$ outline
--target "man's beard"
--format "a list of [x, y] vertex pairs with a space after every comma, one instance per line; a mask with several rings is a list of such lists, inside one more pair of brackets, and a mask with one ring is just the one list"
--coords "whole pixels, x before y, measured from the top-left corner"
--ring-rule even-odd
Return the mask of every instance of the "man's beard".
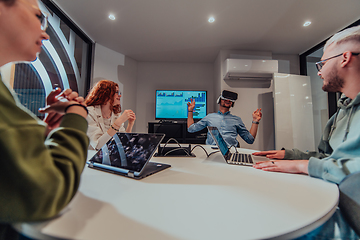
[[344, 84], [344, 80], [338, 76], [338, 73], [336, 69], [334, 69], [329, 75], [328, 80], [327, 78], [327, 83], [326, 83], [322, 86], [322, 90], [328, 92], [341, 92], [342, 89]]
[[220, 106], [225, 108], [230, 109], [231, 105], [233, 104], [230, 104], [230, 106], [226, 106], [226, 104], [224, 103], [220, 103]]

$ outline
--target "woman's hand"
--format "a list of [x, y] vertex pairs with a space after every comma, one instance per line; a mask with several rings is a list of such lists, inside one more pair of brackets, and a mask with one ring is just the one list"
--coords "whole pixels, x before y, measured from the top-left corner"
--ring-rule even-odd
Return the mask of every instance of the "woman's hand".
[[77, 103], [85, 106], [83, 97], [79, 97], [77, 92], [72, 91], [71, 89], [67, 89], [62, 92], [61, 93], [61, 89], [58, 88], [54, 90], [47, 96], [46, 100], [46, 104], [48, 104], [43, 108], [39, 109], [40, 114], [41, 113], [54, 113], [65, 114], [65, 109], [68, 105], [73, 104], [77, 104]]
[[132, 133], [132, 129], [134, 125], [136, 118], [135, 114], [134, 112], [132, 117], [128, 119], [128, 125], [126, 129], [126, 132], [130, 133], [131, 131]]
[[[46, 99], [46, 103], [47, 105], [43, 108], [39, 109], [39, 112], [47, 115], [44, 120], [45, 123], [47, 123], [49, 131], [55, 128], [59, 127], [62, 117], [65, 113], [66, 107], [72, 104], [80, 104], [85, 106], [84, 102], [84, 98], [78, 96], [78, 93], [71, 90], [72, 89], [67, 89], [62, 92], [60, 88], [57, 88], [48, 95]], [[75, 113], [80, 115], [86, 118], [87, 114], [83, 108], [75, 107], [76, 106], [69, 108], [69, 112]]]
[[130, 116], [128, 120], [129, 124], [133, 125], [135, 123], [136, 117], [135, 113], [134, 112], [133, 115], [131, 117]]
[[122, 126], [120, 125], [128, 120], [133, 122], [134, 122], [136, 118], [135, 113], [131, 110], [125, 110], [117, 120], [116, 118], [115, 124], [118, 126]]
[[[48, 112], [47, 116], [45, 117], [44, 122], [47, 123], [50, 132], [51, 129], [58, 127], [62, 118], [63, 114], [60, 114], [56, 112]], [[56, 97], [61, 93], [61, 89], [59, 88], [55, 88], [57, 89], [52, 90], [46, 99], [46, 106], [49, 106], [57, 101], [57, 99]], [[41, 109], [39, 109], [40, 114], [41, 113], [44, 113], [45, 108]]]

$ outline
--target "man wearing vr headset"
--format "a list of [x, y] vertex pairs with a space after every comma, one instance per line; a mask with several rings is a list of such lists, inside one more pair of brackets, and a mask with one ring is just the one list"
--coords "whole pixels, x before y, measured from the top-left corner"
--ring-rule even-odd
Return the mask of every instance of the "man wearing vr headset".
[[[238, 133], [243, 140], [249, 144], [252, 144], [254, 141], [257, 133], [259, 121], [261, 120], [262, 116], [261, 109], [255, 110], [252, 115], [253, 118], [252, 125], [249, 131], [246, 128], [240, 117], [230, 114], [230, 107], [234, 107], [234, 102], [237, 100], [238, 94], [230, 91], [224, 90], [221, 95], [216, 102], [219, 104], [219, 110], [217, 113], [213, 113], [209, 114], [198, 122], [194, 123], [193, 117], [193, 113], [195, 106], [195, 101], [192, 99], [188, 104], [188, 113], [187, 124], [189, 132], [196, 132], [201, 130], [209, 126], [214, 126], [218, 128], [220, 132], [228, 146], [233, 146], [238, 147], [240, 143], [236, 140]], [[210, 145], [214, 145], [216, 144], [211, 135], [212, 134], [207, 134], [206, 144]]]

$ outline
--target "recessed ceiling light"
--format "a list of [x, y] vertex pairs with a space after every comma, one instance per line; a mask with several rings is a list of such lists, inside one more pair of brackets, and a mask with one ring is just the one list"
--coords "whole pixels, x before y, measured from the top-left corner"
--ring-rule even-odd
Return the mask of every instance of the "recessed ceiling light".
[[312, 23], [310, 21], [306, 21], [303, 25], [305, 27], [310, 25]]
[[111, 13], [108, 17], [110, 18], [108, 19], [115, 20], [115, 16], [112, 14]]
[[214, 17], [210, 17], [208, 20], [209, 23], [213, 23], [215, 20], [215, 18]]

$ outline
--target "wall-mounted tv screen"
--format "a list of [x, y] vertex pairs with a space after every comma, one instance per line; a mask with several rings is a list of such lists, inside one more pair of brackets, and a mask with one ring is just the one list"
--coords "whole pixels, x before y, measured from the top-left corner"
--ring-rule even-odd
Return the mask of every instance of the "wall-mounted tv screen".
[[193, 119], [201, 119], [207, 115], [207, 91], [173, 90], [156, 90], [155, 116], [156, 119], [163, 120], [170, 119], [176, 120], [183, 119], [187, 119], [188, 114], [188, 110], [187, 103], [191, 101], [191, 99], [195, 99], [195, 107], [193, 115]]

